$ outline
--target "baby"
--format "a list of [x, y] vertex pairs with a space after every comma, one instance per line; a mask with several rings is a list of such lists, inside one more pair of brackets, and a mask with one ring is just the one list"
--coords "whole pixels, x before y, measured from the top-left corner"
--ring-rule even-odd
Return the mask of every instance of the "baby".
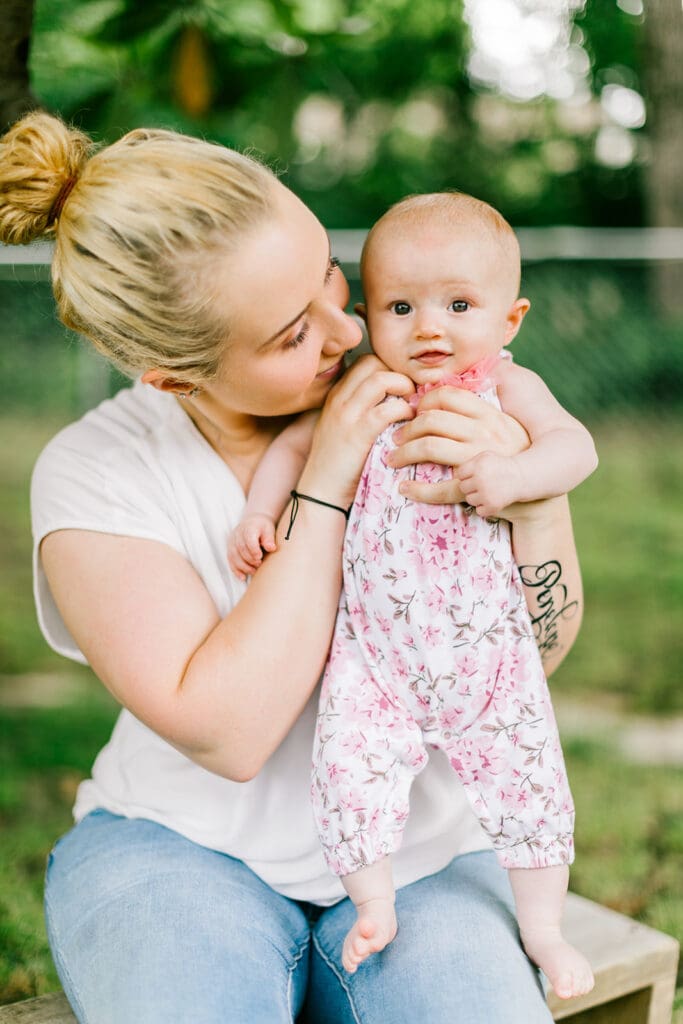
[[[532, 445], [514, 457], [483, 453], [454, 470], [431, 464], [392, 469], [396, 424], [381, 434], [370, 451], [349, 517], [343, 556], [344, 583], [333, 640], [322, 686], [314, 749], [313, 806], [325, 856], [357, 908], [357, 920], [344, 942], [343, 965], [349, 972], [393, 940], [397, 927], [390, 855], [401, 843], [412, 779], [426, 765], [429, 746], [444, 750], [511, 880], [523, 946], [563, 999], [587, 992], [594, 983], [587, 960], [561, 937], [560, 923], [573, 849], [574, 812], [549, 694], [512, 551], [509, 524], [491, 518], [510, 504], [563, 494], [576, 486], [597, 467], [594, 445], [587, 431], [560, 406], [537, 375], [513, 364], [504, 348], [514, 339], [531, 304], [519, 296], [521, 254], [513, 230], [494, 208], [465, 194], [446, 193], [409, 197], [390, 209], [371, 230], [360, 263], [365, 304], [357, 309], [366, 321], [373, 350], [390, 369], [408, 375], [416, 385], [416, 397], [439, 385], [466, 388], [512, 415], [526, 428]], [[275, 525], [304, 464], [317, 414], [307, 412], [282, 433], [267, 452], [253, 480], [243, 520], [229, 542], [230, 563], [239, 576], [256, 571], [264, 552], [275, 550]], [[402, 497], [400, 486], [409, 477], [434, 483], [452, 476], [460, 483], [463, 504], [424, 505]]]

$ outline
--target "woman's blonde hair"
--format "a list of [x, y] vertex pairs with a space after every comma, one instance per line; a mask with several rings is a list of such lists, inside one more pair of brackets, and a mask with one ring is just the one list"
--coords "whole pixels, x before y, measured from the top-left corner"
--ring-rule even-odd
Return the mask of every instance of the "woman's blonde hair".
[[166, 130], [134, 130], [109, 147], [96, 150], [89, 137], [49, 114], [35, 112], [18, 121], [0, 141], [0, 241], [22, 245], [42, 236], [56, 236], [52, 281], [60, 318], [66, 326], [89, 337], [99, 351], [131, 376], [154, 367], [185, 381], [199, 383], [214, 377], [230, 326], [217, 315], [211, 263], [221, 254], [234, 251], [246, 232], [264, 220], [272, 209], [274, 174], [256, 160], [223, 147]]

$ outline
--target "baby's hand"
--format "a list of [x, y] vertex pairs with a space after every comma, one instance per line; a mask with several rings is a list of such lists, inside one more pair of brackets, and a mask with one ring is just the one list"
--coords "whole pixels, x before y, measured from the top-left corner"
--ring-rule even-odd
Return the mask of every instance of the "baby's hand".
[[245, 517], [238, 525], [232, 533], [228, 542], [228, 560], [231, 568], [240, 581], [254, 573], [262, 563], [264, 552], [268, 553], [276, 550], [275, 533], [275, 523], [269, 516], [259, 513], [255, 513]]
[[483, 518], [498, 516], [502, 510], [515, 502], [522, 488], [521, 474], [515, 459], [490, 452], [483, 452], [454, 469], [454, 476], [458, 481], [468, 503], [476, 508], [476, 512]]

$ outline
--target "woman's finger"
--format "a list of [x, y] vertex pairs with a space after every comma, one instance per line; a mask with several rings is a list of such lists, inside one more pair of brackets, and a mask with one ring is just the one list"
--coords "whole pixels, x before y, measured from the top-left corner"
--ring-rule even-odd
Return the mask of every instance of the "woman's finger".
[[469, 442], [476, 436], [478, 423], [470, 417], [439, 409], [434, 409], [419, 413], [411, 421], [401, 428], [399, 436], [394, 435], [394, 442], [402, 444], [420, 437], [430, 435], [439, 436], [460, 442]]
[[413, 480], [405, 481], [400, 485], [400, 491], [403, 496], [413, 501], [435, 504], [456, 504], [466, 500], [457, 481], [452, 478], [431, 483]]
[[480, 417], [486, 415], [488, 410], [495, 410], [495, 407], [484, 401], [475, 393], [459, 388], [444, 386], [429, 391], [420, 398], [418, 404], [418, 412], [422, 413], [435, 409], [439, 409], [461, 414], [470, 417]]
[[470, 444], [456, 441], [443, 437], [429, 435], [400, 445], [389, 454], [386, 459], [388, 465], [394, 468], [399, 468], [418, 463], [429, 462], [447, 466], [458, 466], [467, 459], [471, 458], [474, 453]]
[[339, 406], [343, 408], [350, 405], [362, 407], [368, 409], [380, 404], [387, 395], [406, 398], [414, 393], [414, 384], [408, 377], [402, 374], [386, 370], [378, 370], [372, 373], [344, 381], [344, 388], [328, 399], [328, 403], [335, 407]]
[[[505, 455], [514, 455], [528, 448], [530, 441], [526, 431], [517, 421], [492, 404], [465, 390], [443, 387], [429, 392], [421, 398], [418, 404], [418, 415], [413, 423], [418, 424], [423, 415], [434, 417], [435, 431], [460, 440], [468, 440], [478, 445], [473, 454], [486, 450], [492, 450]], [[413, 426], [412, 430], [419, 429]]]

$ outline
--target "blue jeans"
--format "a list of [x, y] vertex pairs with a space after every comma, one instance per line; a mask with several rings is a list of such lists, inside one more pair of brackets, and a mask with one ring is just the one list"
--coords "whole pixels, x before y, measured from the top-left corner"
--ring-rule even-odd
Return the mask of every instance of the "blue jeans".
[[394, 1024], [423, 1021], [433, 1024], [551, 1024], [538, 976], [520, 948], [507, 876], [489, 851], [459, 856], [443, 871], [400, 889], [397, 895], [398, 936], [386, 950], [365, 962], [354, 976], [346, 975], [339, 962], [343, 940], [356, 915], [348, 899], [324, 910], [277, 894], [240, 861], [202, 847], [153, 822], [121, 818], [104, 811], [94, 811], [59, 841], [49, 858], [45, 899], [49, 941], [63, 986], [80, 1024], [293, 1024]]

